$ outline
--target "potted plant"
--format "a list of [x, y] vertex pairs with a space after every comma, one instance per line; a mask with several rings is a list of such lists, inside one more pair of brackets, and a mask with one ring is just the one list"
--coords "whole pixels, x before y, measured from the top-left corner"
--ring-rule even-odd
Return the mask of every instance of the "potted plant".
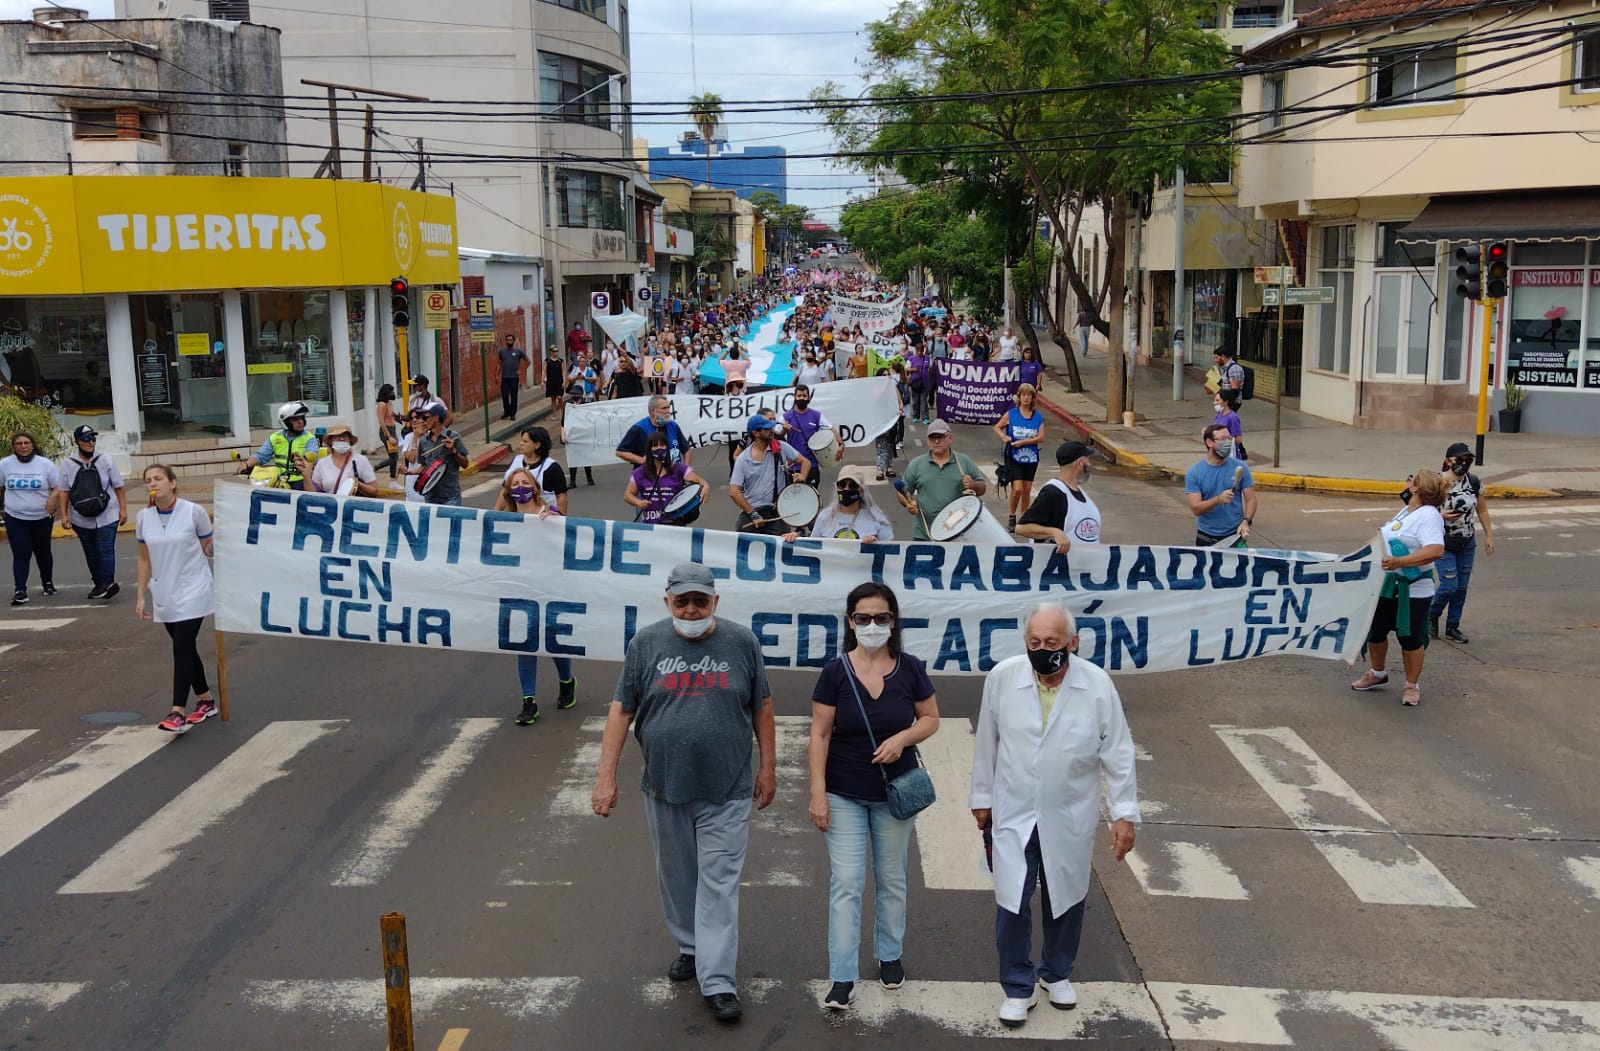
[[1500, 433], [1520, 433], [1522, 409], [1527, 397], [1527, 390], [1513, 381], [1508, 382], [1504, 390], [1504, 407], [1497, 413]]

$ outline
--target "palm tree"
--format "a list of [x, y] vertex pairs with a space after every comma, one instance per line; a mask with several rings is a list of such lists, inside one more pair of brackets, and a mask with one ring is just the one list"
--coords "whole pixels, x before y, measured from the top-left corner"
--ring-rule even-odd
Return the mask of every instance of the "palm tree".
[[723, 99], [713, 92], [707, 92], [698, 96], [691, 97], [689, 113], [691, 120], [699, 131], [705, 143], [706, 149], [707, 186], [711, 185], [711, 163], [714, 146], [713, 139], [715, 130], [723, 115]]

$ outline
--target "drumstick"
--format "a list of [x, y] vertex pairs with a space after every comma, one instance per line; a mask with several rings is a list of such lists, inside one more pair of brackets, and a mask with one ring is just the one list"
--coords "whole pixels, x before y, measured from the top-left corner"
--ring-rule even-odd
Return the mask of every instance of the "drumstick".
[[[923, 525], [925, 530], [931, 538], [931, 528], [926, 518], [921, 512], [920, 503], [917, 504], [917, 514]], [[894, 489], [901, 495], [906, 495], [906, 486], [904, 480], [896, 478], [893, 484]], [[916, 502], [914, 497], [906, 497], [914, 502]]]

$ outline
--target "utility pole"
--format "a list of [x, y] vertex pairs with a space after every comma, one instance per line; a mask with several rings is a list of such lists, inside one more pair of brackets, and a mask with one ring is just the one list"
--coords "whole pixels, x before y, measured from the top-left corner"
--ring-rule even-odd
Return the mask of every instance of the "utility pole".
[[[349, 91], [354, 95], [371, 96], [419, 102], [431, 101], [426, 97], [403, 93], [385, 91], [347, 84], [302, 78], [300, 83], [307, 86], [325, 88], [328, 96], [328, 117], [330, 124], [330, 149], [312, 178], [321, 178], [328, 175], [337, 180], [342, 178], [342, 162], [338, 123], [338, 109], [335, 94], [337, 90]], [[373, 110], [369, 104], [366, 111], [363, 157], [363, 180], [370, 181], [373, 128]]]
[[1175, 195], [1175, 228], [1172, 353], [1173, 357], [1172, 396], [1173, 401], [1183, 401], [1185, 354], [1185, 322], [1187, 309], [1185, 258], [1185, 170], [1180, 164], [1176, 172]]

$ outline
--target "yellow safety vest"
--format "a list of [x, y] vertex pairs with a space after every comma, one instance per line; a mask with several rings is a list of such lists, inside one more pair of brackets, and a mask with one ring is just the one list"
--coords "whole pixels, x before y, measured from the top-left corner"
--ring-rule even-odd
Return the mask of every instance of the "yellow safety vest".
[[291, 440], [286, 433], [282, 431], [273, 433], [270, 438], [274, 462], [283, 473], [286, 480], [291, 486], [299, 483], [304, 479], [291, 458], [296, 454], [304, 456], [307, 444], [315, 437], [308, 430]]

